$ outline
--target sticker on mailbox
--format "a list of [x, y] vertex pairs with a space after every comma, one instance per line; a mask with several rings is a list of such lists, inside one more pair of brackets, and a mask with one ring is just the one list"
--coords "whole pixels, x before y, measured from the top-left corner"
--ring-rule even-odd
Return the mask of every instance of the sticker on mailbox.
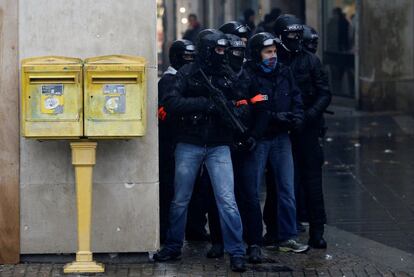
[[62, 114], [64, 105], [63, 90], [64, 89], [63, 84], [53, 84], [49, 85], [42, 85], [41, 88], [41, 113], [48, 114]]
[[103, 109], [105, 114], [118, 114], [125, 113], [125, 101], [126, 103], [125, 96], [126, 92], [125, 89], [125, 85], [117, 84], [107, 84], [103, 86], [103, 92], [105, 96], [105, 103]]

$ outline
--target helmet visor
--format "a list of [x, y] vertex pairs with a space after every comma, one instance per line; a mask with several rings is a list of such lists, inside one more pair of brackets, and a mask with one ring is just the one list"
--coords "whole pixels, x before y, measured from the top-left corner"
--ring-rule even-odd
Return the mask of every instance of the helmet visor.
[[275, 44], [275, 40], [273, 39], [267, 39], [263, 42], [263, 46], [266, 46], [264, 47], [269, 46], [270, 46], [274, 44]]
[[239, 57], [243, 57], [244, 55], [244, 51], [241, 49], [233, 49], [235, 50], [231, 50], [231, 54], [234, 56]]
[[301, 37], [301, 33], [299, 32], [289, 32], [286, 37], [289, 39], [300, 39]]
[[195, 46], [193, 45], [186, 45], [185, 50], [188, 51], [195, 51]]
[[237, 28], [237, 32], [241, 34], [248, 33], [249, 31], [249, 29], [245, 26], [239, 26], [241, 27]]
[[227, 46], [228, 42], [226, 39], [220, 39], [218, 40], [217, 41], [217, 45], [220, 46]]

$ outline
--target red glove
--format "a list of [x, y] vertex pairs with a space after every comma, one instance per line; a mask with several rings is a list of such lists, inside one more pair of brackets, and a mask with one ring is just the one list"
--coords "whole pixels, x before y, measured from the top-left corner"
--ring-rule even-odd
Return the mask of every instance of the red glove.
[[243, 105], [248, 105], [248, 104], [247, 100], [243, 99], [244, 100], [240, 100], [236, 102], [236, 107], [239, 107]]
[[167, 114], [163, 106], [161, 106], [158, 110], [158, 118], [163, 121], [166, 119]]
[[268, 96], [260, 93], [250, 99], [250, 101], [252, 104], [256, 104], [258, 102], [266, 101], [268, 100]]

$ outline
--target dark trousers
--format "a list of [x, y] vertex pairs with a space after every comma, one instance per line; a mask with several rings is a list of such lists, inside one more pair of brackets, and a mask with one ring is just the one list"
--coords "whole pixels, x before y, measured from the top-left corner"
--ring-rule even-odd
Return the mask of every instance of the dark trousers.
[[304, 129], [300, 134], [293, 134], [291, 137], [295, 164], [295, 182], [300, 194], [302, 192], [306, 211], [307, 218], [311, 228], [322, 226], [326, 223], [326, 216], [324, 204], [322, 181], [322, 168], [324, 161], [324, 156], [322, 147], [320, 143], [320, 136], [321, 132], [320, 128], [310, 126]]
[[174, 195], [174, 142], [171, 140], [160, 138], [159, 145], [159, 190], [160, 212], [160, 240], [162, 244], [165, 240], [168, 224], [168, 220], [170, 204]]

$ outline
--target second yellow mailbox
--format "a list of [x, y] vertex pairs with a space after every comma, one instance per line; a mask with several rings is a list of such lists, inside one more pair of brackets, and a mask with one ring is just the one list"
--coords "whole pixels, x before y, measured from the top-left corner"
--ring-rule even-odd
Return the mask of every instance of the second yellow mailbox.
[[113, 55], [111, 56], [103, 56], [86, 59], [84, 65], [84, 135], [88, 137], [103, 138], [125, 138], [141, 136], [145, 135], [146, 125], [146, 62], [144, 58], [131, 56], [119, 55]]

